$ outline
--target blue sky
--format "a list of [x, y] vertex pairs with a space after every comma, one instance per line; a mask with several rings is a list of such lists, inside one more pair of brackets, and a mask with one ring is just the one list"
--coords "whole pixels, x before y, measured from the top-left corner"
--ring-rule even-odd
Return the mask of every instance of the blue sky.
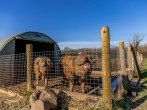
[[[101, 38], [100, 31], [102, 26], [109, 26], [110, 30], [111, 42], [115, 44], [120, 41], [128, 42], [129, 39], [135, 34], [143, 34], [147, 35], [147, 0], [0, 0], [0, 38], [27, 31], [36, 31], [41, 32], [48, 35], [57, 42], [59, 42], [59, 46], [62, 48], [68, 46], [72, 48], [85, 47], [97, 47], [97, 42], [101, 42]], [[147, 42], [147, 37], [144, 37], [144, 42]]]

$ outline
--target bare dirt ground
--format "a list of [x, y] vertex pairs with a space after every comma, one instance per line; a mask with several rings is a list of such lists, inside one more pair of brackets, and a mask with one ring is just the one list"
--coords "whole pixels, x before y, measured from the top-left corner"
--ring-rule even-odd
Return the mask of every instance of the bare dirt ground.
[[[0, 93], [0, 110], [29, 110], [29, 104], [28, 100], [27, 100], [24, 98], [14, 97], [4, 94]], [[57, 107], [57, 110], [93, 110], [94, 108], [98, 108], [98, 102], [88, 99], [84, 101], [80, 101], [70, 100], [67, 104], [67, 100], [63, 100], [65, 99], [65, 96], [61, 96], [63, 97], [60, 97], [62, 101], [60, 104], [59, 109]]]
[[[0, 110], [29, 110], [29, 103], [28, 105], [29, 101], [27, 99], [23, 98], [24, 99], [17, 97], [12, 97], [9, 95], [4, 94], [0, 92]], [[67, 104], [62, 102], [61, 104], [62, 108], [66, 108], [64, 106], [66, 106], [71, 107], [76, 109], [74, 110], [93, 110], [96, 106], [97, 108], [98, 103], [92, 100], [88, 99], [84, 101], [71, 100], [68, 102], [68, 106]], [[27, 87], [25, 82], [17, 85], [13, 85], [8, 87], [2, 88], [0, 88], [1, 89], [7, 92], [8, 91], [13, 92], [11, 93], [16, 93], [22, 96], [23, 97], [28, 96], [30, 95], [26, 93], [27, 88], [25, 87]], [[58, 87], [58, 82], [60, 87], [61, 80], [60, 79], [58, 80], [54, 80], [49, 82], [49, 84], [52, 84], [48, 86], [53, 87], [56, 85], [57, 85], [57, 86], [54, 88], [61, 89], [59, 88]], [[75, 86], [75, 91], [76, 93], [79, 87], [77, 86]], [[89, 86], [86, 86], [87, 90], [89, 90]], [[62, 99], [66, 97], [62, 97], [61, 101], [62, 100], [65, 101]], [[67, 88], [68, 87], [63, 88], [66, 90]], [[34, 89], [33, 87], [32, 90]], [[64, 109], [66, 110], [68, 109]]]
[[[142, 65], [141, 70], [141, 82], [140, 87], [138, 92], [138, 96], [133, 99], [132, 100], [132, 101], [130, 105], [131, 106], [130, 108], [132, 109], [126, 109], [129, 110], [147, 110], [147, 58]], [[2, 93], [0, 93], [0, 110], [29, 110], [29, 103], [27, 99], [26, 98], [22, 98], [14, 96], [13, 97]], [[98, 104], [98, 102], [93, 102], [92, 100], [78, 101], [71, 100], [68, 104], [68, 107], [77, 108], [73, 110], [99, 110], [99, 108], [101, 104]], [[16, 87], [10, 86], [12, 87], [8, 89], [11, 90], [16, 90], [18, 91], [14, 91], [20, 94], [22, 94], [24, 92], [24, 88], [26, 84], [22, 85], [23, 84], [19, 85], [17, 86], [19, 87], [14, 88]], [[119, 109], [122, 110], [126, 110], [124, 109]], [[20, 88], [23, 87], [23, 89]], [[62, 106], [64, 106], [63, 104]], [[126, 104], [125, 106], [127, 106]]]
[[14, 97], [4, 94], [0, 93], [0, 110], [29, 110], [29, 105], [27, 101], [25, 100], [27, 99], [23, 99], [18, 97]]

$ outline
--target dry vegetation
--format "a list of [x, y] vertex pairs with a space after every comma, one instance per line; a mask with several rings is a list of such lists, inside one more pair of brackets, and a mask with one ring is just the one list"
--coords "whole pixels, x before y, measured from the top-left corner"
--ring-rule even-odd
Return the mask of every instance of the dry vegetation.
[[17, 97], [12, 97], [8, 95], [0, 93], [0, 110], [29, 110], [29, 108], [28, 101], [26, 99], [22, 99]]

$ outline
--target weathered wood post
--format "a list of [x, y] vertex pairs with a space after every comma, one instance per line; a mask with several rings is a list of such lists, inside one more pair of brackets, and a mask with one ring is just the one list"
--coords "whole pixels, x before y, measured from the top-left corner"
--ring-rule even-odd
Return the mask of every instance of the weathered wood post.
[[127, 70], [128, 73], [128, 77], [130, 81], [133, 77], [133, 67], [132, 62], [133, 56], [132, 55], [131, 46], [129, 44], [128, 48], [127, 59], [128, 67], [128, 72]]
[[139, 58], [140, 54], [137, 50], [137, 57], [138, 65], [140, 65], [140, 61]]
[[119, 42], [119, 49], [120, 61], [121, 71], [121, 75], [126, 75], [126, 62], [125, 55], [124, 42]]
[[140, 62], [142, 65], [142, 58], [141, 60], [142, 54], [140, 52]]
[[111, 109], [112, 105], [111, 94], [111, 77], [110, 62], [110, 41], [109, 28], [107, 27], [102, 27], [101, 31], [102, 43], [102, 75], [103, 73], [102, 79], [103, 95], [103, 100], [105, 105], [107, 109]]
[[141, 54], [140, 52], [139, 55], [139, 65], [141, 65], [141, 56], [140, 58]]
[[121, 90], [119, 94], [120, 97], [120, 95], [124, 90], [125, 89], [126, 89], [128, 82], [127, 83], [127, 78], [126, 65], [126, 59], [125, 55], [124, 42], [119, 42], [119, 51], [120, 61], [121, 71], [120, 69], [120, 74], [122, 78]]
[[138, 58], [138, 62], [139, 66], [140, 66], [142, 62], [141, 59], [141, 53], [137, 52]]
[[131, 46], [129, 44], [128, 49], [128, 55], [127, 59], [128, 63], [128, 69], [132, 69], [132, 60], [133, 56], [132, 58]]
[[139, 60], [140, 66], [142, 62], [141, 61], [141, 52], [139, 55]]
[[[134, 58], [132, 58], [132, 70], [135, 70], [135, 65]], [[132, 54], [133, 56], [133, 53]]]
[[136, 56], [134, 47], [131, 45], [131, 47], [133, 58], [134, 62], [133, 60], [134, 65], [134, 69], [135, 71], [134, 76], [137, 77], [137, 75], [140, 79], [140, 70], [137, 59], [137, 56]]
[[143, 54], [141, 54], [141, 64], [143, 61]]
[[32, 57], [33, 45], [31, 44], [26, 44], [26, 48], [27, 62], [27, 91], [30, 91], [31, 89], [31, 74], [32, 68], [31, 70], [32, 64]]

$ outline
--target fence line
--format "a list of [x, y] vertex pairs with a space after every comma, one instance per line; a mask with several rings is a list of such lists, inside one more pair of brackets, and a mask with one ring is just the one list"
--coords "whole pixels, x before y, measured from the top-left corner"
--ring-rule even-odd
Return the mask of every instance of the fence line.
[[[103, 98], [103, 105], [104, 103], [109, 110], [112, 106], [112, 96], [115, 88], [116, 92], [120, 82], [119, 75], [125, 75], [126, 78], [128, 74], [131, 83], [135, 71], [135, 67], [139, 68], [138, 63], [140, 66], [143, 61], [143, 57], [141, 53], [138, 53], [136, 59], [136, 55], [132, 52], [132, 48], [130, 45], [126, 51], [123, 42], [120, 42], [119, 48], [110, 45], [109, 31], [107, 27], [103, 27], [102, 30], [102, 48], [96, 49], [83, 49], [71, 50], [55, 51], [33, 52], [32, 45], [27, 45], [27, 53], [8, 55], [0, 55], [0, 88], [5, 88], [5, 89], [20, 93], [24, 93], [27, 91], [35, 90], [37, 82], [34, 72], [35, 59], [38, 57], [46, 57], [50, 59], [52, 64], [51, 68], [40, 66], [38, 71], [43, 71], [43, 69], [47, 69], [44, 71], [46, 72], [45, 77], [48, 79], [47, 82], [43, 81], [40, 74], [39, 79], [39, 86], [46, 86], [47, 83], [49, 87], [54, 89], [68, 91], [70, 90], [70, 81], [74, 82], [72, 94], [75, 96], [77, 95], [81, 100], [84, 96], [81, 94], [82, 90], [81, 84], [84, 84], [85, 93], [82, 93], [88, 96], [98, 96]], [[69, 62], [72, 57], [76, 59], [80, 53], [84, 54], [88, 58], [85, 60], [90, 60], [90, 68], [86, 74], [81, 76], [74, 73], [69, 79], [65, 76], [73, 71], [70, 70], [74, 68], [71, 68], [66, 65], [66, 69], [63, 69], [63, 65], [61, 63], [61, 59], [66, 56], [71, 56], [66, 59], [66, 62]], [[85, 62], [79, 66], [73, 66], [79, 69], [74, 69], [74, 71], [82, 70], [87, 67]], [[41, 59], [40, 65], [42, 65], [45, 59]], [[97, 102], [92, 106], [96, 106], [98, 102]], [[44, 63], [47, 67], [48, 62]], [[71, 66], [75, 65], [72, 62]], [[124, 77], [121, 78], [124, 80]], [[65, 74], [65, 70], [67, 74]], [[80, 61], [81, 59], [77, 60]]]

